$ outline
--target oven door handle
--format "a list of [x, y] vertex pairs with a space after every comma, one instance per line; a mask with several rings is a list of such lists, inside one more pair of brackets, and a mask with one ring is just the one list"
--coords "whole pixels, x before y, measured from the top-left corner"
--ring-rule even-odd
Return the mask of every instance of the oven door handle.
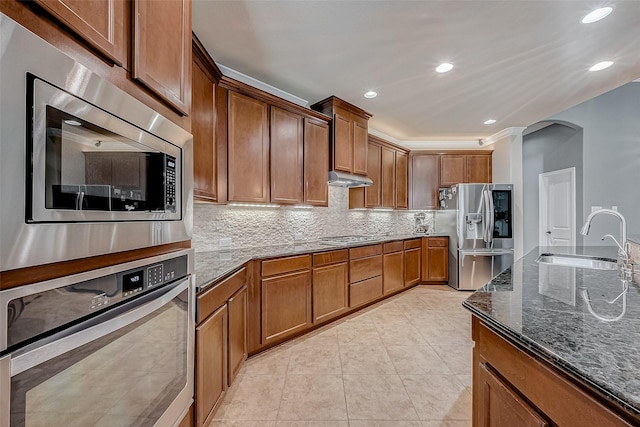
[[189, 290], [188, 305], [189, 323], [194, 315], [191, 307], [193, 287], [189, 285], [195, 276], [190, 276], [184, 280], [177, 283], [150, 293], [104, 314], [108, 319], [103, 316], [97, 316], [62, 332], [63, 336], [55, 335], [47, 339], [49, 342], [36, 348], [11, 356], [11, 377], [40, 364], [84, 345], [129, 325], [154, 312], [170, 302], [183, 291]]

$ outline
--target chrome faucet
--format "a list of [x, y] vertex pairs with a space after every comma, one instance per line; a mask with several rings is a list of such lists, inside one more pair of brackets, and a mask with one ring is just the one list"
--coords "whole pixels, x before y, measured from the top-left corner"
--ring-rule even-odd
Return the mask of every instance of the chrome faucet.
[[610, 234], [603, 236], [602, 241], [607, 237], [609, 237], [615, 242], [618, 247], [618, 255], [626, 262], [628, 262], [629, 258], [628, 254], [626, 221], [623, 215], [617, 211], [609, 209], [599, 209], [590, 213], [585, 222], [581, 230], [581, 234], [586, 236], [589, 232], [592, 219], [599, 214], [608, 214], [617, 217], [620, 221], [620, 243]]

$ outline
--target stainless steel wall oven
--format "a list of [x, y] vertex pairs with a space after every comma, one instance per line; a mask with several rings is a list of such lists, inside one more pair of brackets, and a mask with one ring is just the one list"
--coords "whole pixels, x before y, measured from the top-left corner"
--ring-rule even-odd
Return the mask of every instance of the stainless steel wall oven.
[[180, 421], [193, 401], [194, 315], [193, 311], [192, 250], [185, 250], [168, 255], [164, 255], [7, 290], [0, 293], [0, 427], [33, 426], [112, 426], [119, 425], [152, 426], [172, 426]]
[[0, 14], [0, 112], [0, 250], [0, 271], [189, 240], [191, 236], [193, 211], [192, 136], [186, 131], [47, 43], [4, 15]]

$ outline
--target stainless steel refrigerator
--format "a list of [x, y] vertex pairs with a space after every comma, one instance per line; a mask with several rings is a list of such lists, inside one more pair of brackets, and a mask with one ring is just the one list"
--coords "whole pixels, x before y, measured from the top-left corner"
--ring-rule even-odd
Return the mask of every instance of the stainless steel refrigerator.
[[512, 196], [513, 184], [459, 184], [440, 190], [440, 210], [437, 214], [438, 227], [449, 234], [449, 286], [459, 290], [475, 290], [484, 285], [499, 273], [513, 264], [513, 200]]

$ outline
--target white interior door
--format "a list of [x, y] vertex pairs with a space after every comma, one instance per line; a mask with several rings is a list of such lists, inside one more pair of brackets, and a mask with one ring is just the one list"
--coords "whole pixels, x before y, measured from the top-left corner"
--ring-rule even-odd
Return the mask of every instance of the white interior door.
[[575, 167], [546, 173], [539, 174], [539, 246], [552, 246], [575, 247], [576, 242]]

